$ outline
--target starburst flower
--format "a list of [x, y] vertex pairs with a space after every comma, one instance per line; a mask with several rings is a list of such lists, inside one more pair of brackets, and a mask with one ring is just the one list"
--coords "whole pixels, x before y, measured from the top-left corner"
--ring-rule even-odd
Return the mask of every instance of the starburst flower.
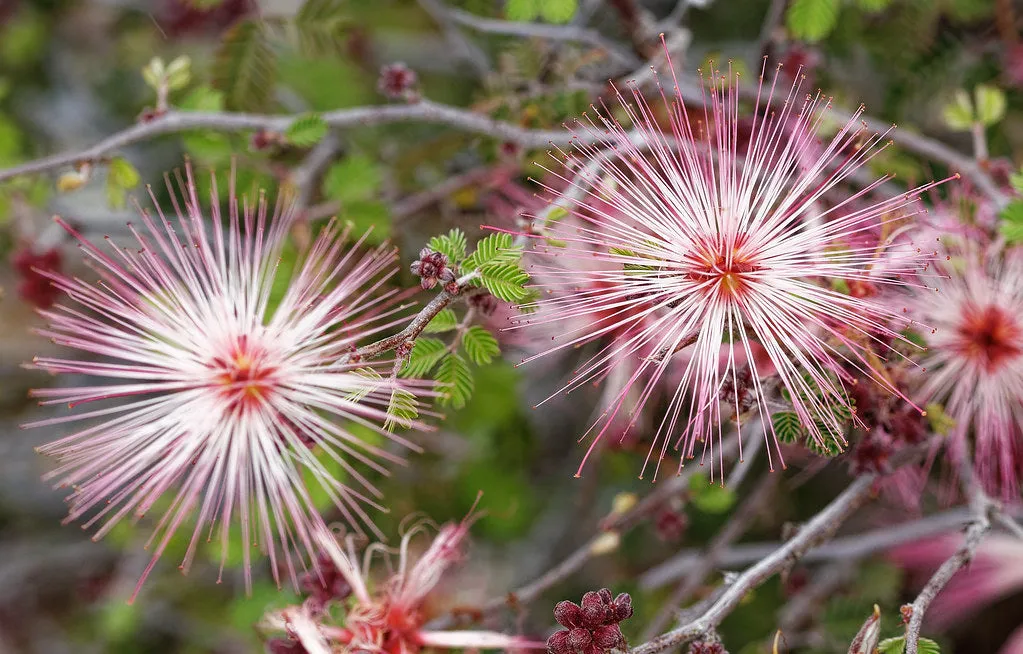
[[[572, 151], [552, 151], [555, 164], [545, 169], [558, 183], [541, 183], [551, 200], [568, 211], [579, 225], [534, 217], [538, 257], [530, 271], [550, 281], [539, 286], [538, 312], [519, 323], [567, 325], [547, 353], [606, 339], [569, 380], [566, 390], [607, 377], [627, 357], [639, 360], [594, 425], [589, 454], [622, 412], [638, 414], [667, 372], [674, 353], [685, 350], [691, 357], [669, 396], [644, 468], [655, 458], [657, 468], [673, 444], [685, 459], [710, 454], [723, 435], [722, 423], [751, 409], [773, 434], [767, 402], [784, 396], [814, 440], [843, 443], [844, 421], [852, 410], [845, 387], [855, 371], [895, 393], [867, 344], [897, 337], [903, 308], [842, 292], [832, 286], [838, 281], [896, 285], [915, 284], [931, 253], [889, 242], [893, 224], [919, 213], [918, 196], [938, 181], [886, 200], [868, 203], [867, 196], [889, 179], [885, 176], [855, 192], [843, 193], [843, 185], [889, 143], [888, 132], [872, 133], [860, 122], [862, 107], [822, 146], [818, 136], [826, 127], [830, 100], [820, 93], [803, 94], [798, 80], [787, 86], [760, 76], [751, 120], [740, 120], [739, 75], [714, 71], [703, 83], [704, 106], [695, 108], [684, 103], [673, 68], [674, 97], [661, 90], [659, 102], [651, 103], [633, 86], [631, 103], [617, 90], [618, 111], [634, 126], [628, 131], [606, 107], [576, 124], [586, 138], [577, 140]], [[883, 251], [886, 266], [879, 272], [870, 270]], [[638, 388], [637, 401], [626, 400]]]
[[442, 526], [426, 551], [414, 559], [411, 549], [412, 542], [428, 528], [425, 522], [418, 523], [403, 536], [397, 554], [397, 562], [389, 561], [392, 572], [381, 584], [374, 584], [370, 569], [377, 554], [389, 559], [387, 549], [379, 543], [368, 547], [360, 565], [352, 537], [340, 541], [331, 533], [323, 532], [318, 540], [323, 552], [332, 562], [337, 573], [346, 580], [352, 592], [339, 600], [343, 608], [343, 616], [336, 625], [331, 617], [334, 613], [312, 598], [301, 605], [270, 613], [264, 619], [265, 628], [285, 632], [291, 640], [312, 654], [339, 651], [357, 653], [414, 654], [425, 648], [450, 649], [546, 649], [545, 643], [491, 631], [469, 630], [430, 630], [425, 627], [428, 617], [424, 607], [428, 597], [451, 567], [462, 559], [464, 545], [472, 520], [471, 515], [459, 523], [449, 523]]
[[[408, 447], [413, 445], [384, 429], [391, 393], [405, 384], [375, 370], [392, 362], [357, 363], [356, 345], [395, 325], [403, 308], [383, 285], [396, 271], [396, 253], [383, 247], [367, 250], [361, 241], [346, 247], [347, 231], [330, 222], [297, 264], [282, 294], [278, 267], [297, 208], [282, 194], [272, 206], [262, 193], [255, 204], [236, 196], [232, 175], [228, 216], [221, 216], [214, 179], [211, 221], [204, 219], [190, 167], [184, 179], [177, 175], [178, 196], [168, 178], [177, 225], [157, 205], [155, 217], [138, 207], [144, 230], [131, 229], [136, 246], [100, 249], [63, 222], [101, 278], [96, 284], [50, 271], [48, 277], [72, 302], [42, 312], [50, 324], [40, 333], [87, 356], [81, 359], [35, 358], [32, 366], [48, 372], [96, 376], [104, 383], [35, 390], [43, 404], [67, 403], [72, 409], [96, 402], [97, 408], [37, 422], [29, 427], [87, 422], [72, 434], [39, 449], [60, 462], [48, 476], [70, 490], [68, 521], [84, 519], [84, 528], [100, 525], [94, 536], [99, 539], [130, 513], [139, 518], [153, 510], [162, 512], [149, 543], [156, 546], [139, 588], [177, 531], [185, 525], [193, 531], [181, 567], [187, 571], [200, 539], [219, 538], [223, 559], [232, 547], [241, 547], [248, 587], [253, 543], [267, 555], [278, 584], [283, 571], [297, 584], [296, 561], [315, 551], [314, 535], [324, 527], [310, 489], [319, 486], [354, 529], [372, 525], [366, 507], [381, 508], [366, 469], [384, 473], [383, 461], [400, 461], [397, 455], [360, 439], [344, 422], [356, 423]], [[340, 465], [353, 487], [336, 480], [324, 462]], [[240, 534], [241, 542], [231, 546], [230, 531]]]
[[974, 445], [973, 461], [977, 475], [988, 491], [1010, 499], [1018, 497], [1023, 469], [1023, 251], [1016, 249], [1001, 254], [993, 250], [969, 247], [946, 254], [947, 260], [938, 263], [937, 292], [920, 293], [912, 306], [918, 320], [933, 329], [925, 335], [928, 345], [927, 355], [922, 361], [920, 401], [944, 403], [944, 411], [955, 423], [949, 433], [951, 451], [954, 457], [966, 453], [971, 435]]

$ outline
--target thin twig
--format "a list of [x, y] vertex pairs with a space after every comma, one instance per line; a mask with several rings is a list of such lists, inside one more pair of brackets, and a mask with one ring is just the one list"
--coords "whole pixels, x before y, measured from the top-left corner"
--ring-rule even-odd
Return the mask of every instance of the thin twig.
[[632, 53], [606, 38], [596, 30], [578, 25], [556, 25], [541, 23], [527, 23], [484, 18], [462, 10], [452, 8], [447, 11], [451, 18], [461, 24], [479, 32], [533, 38], [572, 42], [584, 44], [605, 52], [613, 59], [624, 66], [634, 68], [642, 64], [642, 60]]

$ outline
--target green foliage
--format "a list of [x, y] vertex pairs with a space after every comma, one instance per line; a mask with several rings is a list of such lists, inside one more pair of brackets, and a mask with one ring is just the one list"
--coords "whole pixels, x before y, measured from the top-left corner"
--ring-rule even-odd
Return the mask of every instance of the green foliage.
[[428, 376], [447, 351], [447, 347], [444, 342], [437, 338], [429, 337], [418, 337], [409, 356], [400, 372], [401, 376], [420, 378]]
[[323, 191], [327, 198], [338, 201], [343, 204], [358, 201], [365, 201], [377, 198], [382, 180], [382, 174], [377, 163], [364, 154], [350, 154], [328, 168], [323, 181]]
[[928, 403], [925, 408], [927, 420], [931, 428], [936, 434], [943, 435], [948, 435], [956, 425], [955, 419], [948, 415], [943, 406], [938, 403]]
[[[902, 654], [905, 650], [905, 636], [898, 636], [900, 637], [889, 638], [878, 643], [877, 650], [878, 654]], [[940, 646], [933, 640], [921, 637], [918, 640], [918, 650], [919, 654], [940, 654]]]
[[999, 232], [1009, 244], [1014, 244], [1023, 243], [1023, 200], [1012, 200], [1001, 212], [1000, 217]]
[[204, 85], [193, 88], [181, 101], [178, 105], [179, 109], [187, 111], [218, 112], [225, 109], [224, 93], [209, 86]]
[[879, 12], [884, 10], [891, 4], [892, 0], [856, 0], [857, 6], [867, 12]]
[[284, 134], [288, 142], [297, 147], [310, 147], [316, 144], [327, 134], [328, 126], [320, 114], [310, 113], [299, 116], [289, 125]]
[[432, 237], [428, 243], [428, 248], [436, 252], [439, 252], [445, 255], [451, 265], [456, 265], [465, 258], [467, 247], [467, 240], [465, 235], [460, 229], [454, 228], [448, 234]]
[[387, 411], [387, 417], [384, 425], [385, 429], [392, 431], [398, 426], [406, 429], [411, 428], [412, 424], [419, 416], [418, 402], [414, 394], [405, 389], [397, 388], [392, 391]]
[[237, 23], [226, 33], [217, 53], [213, 71], [214, 86], [224, 93], [226, 108], [234, 110], [262, 111], [268, 108], [273, 95], [277, 77], [277, 64], [268, 33], [260, 22], [253, 20], [244, 20]]
[[303, 55], [310, 57], [321, 57], [341, 52], [343, 48], [345, 32], [351, 24], [345, 10], [345, 2], [341, 0], [307, 0], [295, 15], [292, 25], [295, 43]]
[[991, 126], [998, 123], [1005, 115], [1007, 104], [1006, 94], [1000, 89], [990, 85], [983, 84], [977, 86], [974, 91], [974, 95], [978, 122], [985, 126]]
[[775, 435], [781, 443], [794, 444], [798, 442], [806, 436], [806, 431], [798, 415], [793, 411], [783, 411], [772, 414], [772, 423]]
[[480, 267], [480, 280], [483, 286], [494, 296], [504, 301], [513, 302], [524, 300], [528, 297], [528, 292], [523, 286], [530, 278], [519, 266], [512, 264], [497, 264]]
[[467, 362], [457, 354], [447, 354], [441, 362], [436, 374], [437, 390], [441, 393], [440, 404], [444, 406], [450, 406], [456, 409], [463, 408], [471, 395], [474, 388], [474, 378]]
[[366, 383], [352, 390], [345, 395], [345, 399], [353, 403], [359, 402], [369, 395], [374, 389], [377, 383], [383, 380], [382, 375], [377, 371], [371, 368], [362, 367], [353, 371], [352, 374], [366, 380]]
[[521, 256], [522, 246], [515, 246], [511, 235], [506, 233], [490, 234], [479, 241], [475, 252], [465, 260], [462, 266], [466, 271], [470, 271], [492, 265], [517, 264]]
[[457, 316], [452, 309], [444, 309], [435, 316], [425, 328], [424, 333], [441, 333], [449, 331], [453, 329], [457, 326], [458, 322]]
[[578, 0], [545, 0], [539, 3], [539, 16], [546, 22], [558, 24], [564, 24], [569, 22], [577, 12], [578, 8]]
[[0, 60], [9, 68], [15, 69], [26, 68], [38, 62], [46, 51], [49, 39], [49, 28], [43, 14], [24, 6], [12, 17], [6, 18], [4, 24], [0, 30]]
[[462, 336], [462, 348], [468, 358], [477, 365], [489, 364], [496, 357], [500, 355], [500, 348], [496, 339], [488, 330], [478, 325], [474, 325], [468, 328]]
[[507, 20], [514, 21], [526, 22], [535, 20], [539, 15], [540, 0], [508, 0], [505, 4], [505, 16]]
[[837, 24], [839, 9], [839, 0], [793, 0], [789, 6], [786, 15], [786, 23], [789, 30], [795, 38], [811, 42], [816, 42], [828, 36]]
[[106, 188], [107, 198], [110, 205], [116, 208], [123, 208], [126, 202], [127, 191], [138, 185], [140, 181], [140, 175], [134, 166], [126, 159], [118, 157], [111, 160], [108, 166]]
[[719, 483], [711, 483], [706, 475], [702, 473], [697, 473], [690, 478], [689, 487], [689, 500], [691, 504], [704, 513], [713, 514], [722, 514], [728, 511], [734, 504], [736, 500], [734, 489], [728, 488]]

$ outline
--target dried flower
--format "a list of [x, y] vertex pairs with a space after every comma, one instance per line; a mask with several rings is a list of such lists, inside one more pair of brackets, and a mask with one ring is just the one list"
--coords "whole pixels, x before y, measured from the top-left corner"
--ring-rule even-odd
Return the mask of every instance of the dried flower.
[[[781, 458], [769, 417], [767, 376], [774, 376], [809, 434], [819, 443], [844, 442], [842, 413], [852, 413], [845, 386], [849, 364], [892, 393], [899, 393], [876, 367], [868, 345], [878, 338], [901, 339], [902, 307], [838, 292], [820, 280], [869, 278], [873, 284], [901, 286], [928, 263], [931, 254], [909, 245], [876, 241], [882, 225], [914, 215], [919, 195], [937, 181], [874, 204], [863, 204], [874, 184], [826, 208], [823, 197], [886, 146], [889, 132], [871, 134], [860, 124], [861, 107], [826, 146], [818, 146], [818, 129], [831, 102], [820, 93], [802, 96], [798, 80], [775, 102], [776, 80], [765, 85], [763, 72], [750, 128], [739, 130], [738, 76], [714, 71], [704, 84], [708, 105], [694, 112], [679, 98], [662, 94], [664, 112], [658, 111], [634, 87], [631, 106], [620, 92], [617, 98], [634, 127], [628, 131], [606, 110], [583, 119], [574, 152], [556, 151], [555, 159], [564, 171], [547, 170], [566, 186], [542, 185], [581, 226], [563, 220], [547, 225], [546, 241], [535, 250], [547, 258], [531, 268], [552, 281], [537, 284], [542, 295], [535, 314], [519, 324], [584, 325], [560, 330], [547, 353], [603, 339], [597, 354], [581, 365], [563, 390], [606, 379], [621, 367], [628, 371], [592, 431], [591, 453], [620, 414], [635, 417], [653, 395], [675, 352], [686, 350], [691, 357], [669, 394], [668, 409], [658, 426], [647, 459], [657, 470], [670, 445], [681, 450], [682, 459], [712, 455], [726, 419], [739, 419], [746, 401], [768, 426], [775, 448], [772, 465]], [[751, 383], [744, 393], [733, 392], [731, 406], [719, 399], [725, 383], [745, 389], [737, 376], [748, 367]], [[870, 270], [880, 252], [885, 252], [885, 270], [875, 274]]]
[[597, 654], [613, 649], [625, 648], [626, 642], [618, 624], [633, 615], [631, 596], [623, 592], [614, 598], [608, 588], [598, 590], [585, 593], [580, 604], [569, 601], [558, 602], [554, 610], [555, 620], [565, 628], [554, 633], [547, 641], [547, 648], [550, 654]]
[[[227, 220], [214, 200], [210, 222], [203, 216], [191, 170], [186, 168], [187, 182], [178, 177], [181, 197], [172, 199], [178, 215], [175, 225], [157, 208], [157, 217], [140, 212], [145, 231], [132, 230], [138, 245], [100, 250], [63, 222], [102, 277], [98, 284], [49, 272], [44, 275], [78, 304], [43, 311], [51, 326], [40, 333], [89, 356], [83, 359], [35, 358], [33, 366], [52, 373], [87, 374], [106, 379], [106, 383], [35, 390], [45, 404], [79, 405], [113, 399], [101, 408], [33, 423], [40, 426], [88, 421], [90, 425], [39, 449], [59, 459], [59, 466], [47, 476], [70, 490], [68, 520], [85, 519], [85, 528], [99, 524], [96, 540], [126, 516], [142, 517], [169, 495], [152, 539], [154, 556], [139, 582], [139, 587], [182, 524], [194, 518], [193, 534], [181, 566], [186, 571], [200, 542], [217, 529], [223, 558], [229, 553], [231, 528], [240, 530], [247, 585], [253, 542], [267, 555], [279, 584], [282, 568], [297, 587], [296, 556], [315, 554], [313, 537], [325, 527], [304, 480], [315, 479], [354, 529], [370, 522], [365, 507], [377, 505], [366, 493], [376, 493], [355, 462], [381, 470], [377, 459], [394, 460], [396, 455], [364, 442], [330, 417], [357, 421], [384, 436], [409, 446], [382, 426], [391, 393], [405, 382], [363, 373], [341, 358], [354, 344], [395, 324], [391, 293], [373, 293], [395, 270], [396, 253], [379, 248], [360, 255], [362, 243], [345, 248], [346, 233], [331, 222], [302, 259], [277, 306], [271, 307], [271, 291], [295, 207], [281, 196], [272, 212], [263, 194], [257, 203], [239, 202], [232, 185]], [[312, 448], [342, 465], [361, 490], [336, 481]]]
[[934, 330], [927, 336], [928, 354], [922, 361], [920, 398], [924, 403], [943, 402], [945, 412], [955, 423], [948, 433], [953, 454], [964, 451], [971, 434], [975, 443], [974, 463], [978, 477], [988, 491], [1009, 499], [1018, 497], [1023, 469], [1023, 309], [1023, 250], [1010, 250], [1003, 256], [970, 249], [963, 252], [952, 252], [939, 266], [938, 293], [920, 291], [913, 306], [915, 317]]
[[433, 251], [428, 248], [423, 248], [419, 254], [419, 259], [411, 264], [410, 269], [413, 274], [421, 278], [421, 285], [423, 289], [430, 289], [437, 285], [438, 281], [447, 284], [456, 280], [454, 272], [448, 265], [448, 257], [442, 253]]
[[416, 73], [401, 62], [382, 66], [380, 73], [377, 86], [379, 92], [386, 97], [392, 99], [406, 99], [410, 100], [415, 98], [415, 90], [418, 80]]

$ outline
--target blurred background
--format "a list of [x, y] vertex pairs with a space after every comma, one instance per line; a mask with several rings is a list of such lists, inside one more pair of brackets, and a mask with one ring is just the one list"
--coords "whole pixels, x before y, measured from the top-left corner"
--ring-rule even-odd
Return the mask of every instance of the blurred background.
[[[844, 107], [866, 103], [870, 114], [969, 153], [976, 141], [953, 114], [958, 92], [987, 84], [1001, 97], [1002, 115], [986, 129], [986, 166], [994, 177], [1012, 170], [1023, 143], [1023, 47], [1018, 40], [1021, 3], [1010, 0], [648, 0], [638, 3], [609, 0], [151, 0], [0, 0], [0, 169], [56, 153], [80, 150], [167, 110], [308, 114], [347, 107], [415, 102], [417, 97], [464, 107], [531, 129], [556, 129], [608, 93], [608, 80], [645, 76], [652, 51], [632, 38], [639, 28], [665, 32], [677, 66], [691, 74], [708, 60], [728, 61], [754, 81], [763, 53], [802, 73]], [[31, 330], [41, 322], [34, 310], [58, 300], [32, 266], [84, 273], [79, 253], [50, 218], [58, 213], [91, 238], [122, 238], [146, 183], [166, 203], [161, 176], [189, 159], [224, 176], [234, 159], [241, 189], [294, 187], [304, 207], [307, 226], [335, 214], [400, 247], [404, 287], [417, 285], [407, 268], [430, 237], [459, 226], [474, 242], [482, 224], [515, 227], [518, 213], [535, 205], [527, 178], [543, 176], [533, 160], [544, 153], [450, 127], [406, 122], [331, 131], [312, 117], [305, 132], [195, 130], [143, 139], [111, 153], [104, 165], [85, 170], [69, 165], [0, 182], [0, 505], [0, 653], [263, 652], [263, 638], [255, 626], [266, 609], [296, 601], [294, 591], [278, 591], [261, 565], [252, 596], [245, 596], [237, 567], [216, 585], [217, 550], [212, 548], [184, 578], [169, 552], [134, 605], [125, 603], [149, 557], [142, 548], [149, 530], [124, 524], [99, 543], [75, 525], [62, 526], [63, 494], [40, 479], [50, 465], [32, 448], [60, 436], [60, 426], [26, 430], [20, 424], [60, 413], [28, 400], [29, 388], [77, 380], [48, 378], [21, 365], [58, 348]], [[395, 539], [407, 514], [423, 514], [439, 522], [462, 518], [482, 491], [485, 517], [474, 526], [469, 559], [436, 595], [436, 611], [479, 604], [535, 578], [585, 544], [614, 505], [651, 492], [650, 483], [635, 478], [647, 445], [636, 442], [603, 453], [579, 480], [573, 476], [585, 446], [575, 442], [594, 419], [600, 388], [530, 407], [559, 389], [577, 358], [570, 353], [520, 368], [512, 366], [530, 349], [527, 335], [497, 331], [507, 361], [474, 368], [475, 389], [464, 408], [450, 411], [436, 432], [415, 436], [427, 452], [379, 483], [392, 509], [378, 524]], [[739, 541], [775, 543], [787, 522], [810, 516], [849, 481], [849, 457], [821, 458], [794, 452], [788, 469], [765, 476], [767, 461], [751, 456], [742, 484], [724, 491], [703, 483], [656, 506], [615, 543], [530, 605], [494, 618], [501, 626], [544, 638], [553, 626], [552, 604], [602, 586], [633, 593], [637, 615], [622, 627], [632, 642], [675, 590], [650, 570], [681, 552], [697, 556], [738, 506], [757, 502]], [[754, 592], [720, 629], [732, 652], [769, 652], [776, 628], [784, 624], [787, 651], [843, 652], [875, 602], [891, 615], [918, 587], [890, 556], [871, 555], [800, 565]], [[1001, 590], [968, 621], [952, 621], [937, 637], [945, 652], [995, 653], [1023, 620], [1023, 594], [1015, 587]], [[910, 184], [948, 173], [949, 167], [896, 147], [871, 163], [872, 170], [897, 172], [897, 184]], [[884, 497], [844, 527], [850, 534], [883, 527], [921, 512]], [[720, 583], [720, 574], [708, 574], [685, 601], [699, 600]], [[797, 596], [812, 599], [794, 616], [777, 609]], [[578, 28], [580, 38], [550, 38], [545, 27]], [[822, 580], [830, 582], [819, 596], [799, 594]], [[1019, 544], [1003, 566], [1023, 567]], [[737, 555], [720, 567], [740, 569], [750, 562]], [[491, 319], [498, 330], [509, 313], [502, 306]], [[526, 25], [518, 34], [489, 21]]]

